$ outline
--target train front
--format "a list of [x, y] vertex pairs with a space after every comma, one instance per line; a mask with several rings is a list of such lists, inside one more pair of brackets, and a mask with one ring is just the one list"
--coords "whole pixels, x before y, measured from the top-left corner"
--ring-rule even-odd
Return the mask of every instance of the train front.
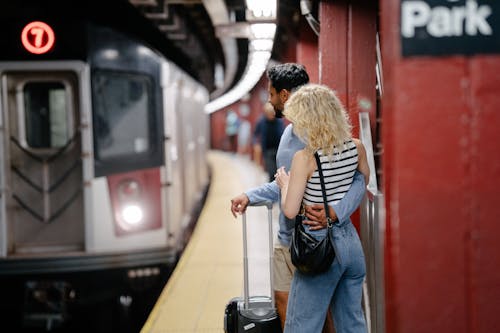
[[185, 229], [190, 226], [185, 216], [200, 198], [198, 193], [172, 193], [173, 174], [183, 171], [182, 159], [185, 154], [203, 160], [204, 149], [183, 153], [181, 131], [173, 137], [168, 132], [167, 121], [176, 115], [166, 115], [165, 75], [177, 69], [155, 51], [136, 39], [112, 28], [86, 19], [81, 12], [79, 17], [55, 18], [50, 15], [38, 17], [17, 12], [1, 21], [3, 52], [0, 56], [0, 225], [0, 287], [3, 297], [0, 310], [15, 328], [41, 326], [50, 329], [59, 326], [70, 328], [75, 325], [97, 331], [90, 322], [76, 322], [69, 320], [75, 312], [90, 311], [115, 319], [110, 330], [135, 330], [141, 325], [122, 315], [135, 309], [142, 315], [155, 300], [178, 257], [183, 245]]

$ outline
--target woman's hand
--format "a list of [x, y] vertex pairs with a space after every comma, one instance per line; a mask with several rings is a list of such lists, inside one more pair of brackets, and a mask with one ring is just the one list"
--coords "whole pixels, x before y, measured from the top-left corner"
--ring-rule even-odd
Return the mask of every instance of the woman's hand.
[[289, 173], [287, 173], [284, 167], [280, 167], [277, 171], [275, 175], [275, 179], [279, 187], [283, 190], [283, 189], [288, 187], [289, 177], [290, 179]]

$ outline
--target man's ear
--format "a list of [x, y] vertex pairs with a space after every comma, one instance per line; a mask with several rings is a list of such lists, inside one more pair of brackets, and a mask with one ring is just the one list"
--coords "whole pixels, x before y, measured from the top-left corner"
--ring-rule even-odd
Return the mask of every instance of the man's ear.
[[282, 89], [279, 94], [280, 98], [283, 103], [287, 101], [290, 95], [290, 92], [286, 89]]

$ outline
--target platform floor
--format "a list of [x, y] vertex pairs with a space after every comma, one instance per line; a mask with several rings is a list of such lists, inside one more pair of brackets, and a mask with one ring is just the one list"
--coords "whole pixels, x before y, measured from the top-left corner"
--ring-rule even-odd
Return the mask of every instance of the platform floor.
[[[243, 258], [242, 235], [242, 217], [235, 219], [230, 212], [230, 199], [247, 189], [267, 182], [266, 174], [247, 157], [212, 150], [208, 156], [212, 171], [212, 178], [207, 198], [192, 236], [178, 264], [141, 331], [142, 333], [205, 332], [223, 332], [223, 322], [225, 306], [231, 298], [243, 295]], [[247, 210], [247, 225], [249, 246], [250, 288], [250, 295], [269, 295], [269, 283], [268, 220], [267, 209], [263, 207], [252, 207]], [[273, 228], [276, 233], [278, 210], [276, 204], [273, 210]]]

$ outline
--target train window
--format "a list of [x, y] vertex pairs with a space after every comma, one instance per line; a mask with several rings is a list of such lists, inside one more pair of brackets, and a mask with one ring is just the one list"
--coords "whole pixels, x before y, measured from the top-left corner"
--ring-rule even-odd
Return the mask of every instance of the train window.
[[70, 122], [68, 118], [67, 94], [65, 85], [60, 82], [29, 82], [24, 85], [23, 91], [25, 120], [26, 140], [28, 146], [32, 148], [58, 148], [64, 146], [70, 138]]
[[[144, 75], [103, 71], [96, 71], [93, 75], [92, 82], [94, 114], [94, 136], [96, 167], [96, 175], [118, 171], [123, 168], [132, 169], [148, 165], [154, 153], [159, 151], [157, 139], [159, 137], [156, 122], [156, 113], [153, 104], [154, 99], [151, 79]], [[132, 161], [129, 163], [141, 163], [144, 165], [127, 165], [126, 160]]]

